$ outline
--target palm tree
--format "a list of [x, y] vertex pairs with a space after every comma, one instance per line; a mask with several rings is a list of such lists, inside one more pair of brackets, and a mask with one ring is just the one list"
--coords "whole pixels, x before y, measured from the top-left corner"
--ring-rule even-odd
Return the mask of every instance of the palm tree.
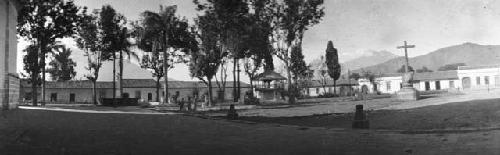
[[181, 19], [175, 15], [177, 8], [176, 4], [171, 6], [160, 6], [160, 12], [145, 11], [140, 15], [143, 17], [142, 22], [142, 26], [144, 27], [144, 31], [150, 33], [155, 34], [154, 37], [150, 41], [156, 44], [155, 49], [163, 52], [163, 70], [165, 82], [164, 85], [165, 98], [163, 102], [167, 101], [167, 97], [169, 96], [168, 89], [168, 70], [173, 67], [173, 60], [169, 60], [171, 56], [183, 56], [175, 53], [177, 49], [183, 49], [183, 53], [187, 53], [191, 50], [186, 49], [198, 47], [193, 45], [197, 43], [196, 42], [193, 36], [188, 29], [188, 24], [186, 19]]
[[129, 48], [131, 45], [131, 44], [128, 39], [130, 35], [126, 27], [123, 27], [118, 35], [117, 40], [117, 46], [116, 46], [120, 56], [119, 59], [119, 93], [120, 97], [123, 97], [123, 64], [124, 54], [127, 54], [129, 61], [132, 57], [135, 58], [137, 61], [138, 57], [136, 53], [129, 50]]

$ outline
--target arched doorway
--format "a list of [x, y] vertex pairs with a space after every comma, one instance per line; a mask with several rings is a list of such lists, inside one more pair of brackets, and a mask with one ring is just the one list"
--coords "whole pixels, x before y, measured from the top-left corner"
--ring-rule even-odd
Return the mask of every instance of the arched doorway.
[[368, 94], [369, 90], [367, 85], [363, 85], [361, 88], [361, 92], [364, 94]]
[[462, 87], [465, 89], [467, 89], [471, 87], [471, 81], [470, 77], [466, 77], [462, 78]]

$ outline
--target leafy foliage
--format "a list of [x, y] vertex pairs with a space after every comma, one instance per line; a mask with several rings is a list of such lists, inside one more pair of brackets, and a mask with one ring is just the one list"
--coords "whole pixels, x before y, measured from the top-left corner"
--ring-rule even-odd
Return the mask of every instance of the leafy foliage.
[[433, 71], [429, 69], [425, 66], [424, 65], [421, 69], [417, 69], [416, 72], [418, 73], [429, 72], [433, 72]]
[[351, 73], [349, 76], [351, 79], [358, 80], [362, 77], [361, 76], [359, 73]]
[[[329, 41], [327, 45], [326, 53], [325, 58], [326, 56], [326, 62], [329, 76], [331, 77], [334, 82], [334, 88], [336, 87], [336, 80], [338, 80], [340, 76], [341, 68], [340, 64], [338, 60], [338, 54], [337, 49], [333, 47], [333, 45], [332, 41]], [[334, 93], [335, 95], [336, 93], [336, 89], [334, 89]]]
[[451, 64], [448, 64], [438, 68], [438, 71], [442, 71], [453, 70], [458, 70], [458, 67], [461, 66], [466, 66], [466, 64], [464, 63], [455, 63]]
[[[41, 82], [44, 83], [45, 79], [45, 62], [46, 54], [50, 51], [50, 47], [56, 43], [56, 39], [58, 39], [71, 36], [76, 33], [76, 29], [82, 22], [82, 16], [86, 11], [88, 9], [76, 6], [72, 0], [34, 0], [30, 1], [20, 1], [22, 7], [19, 11], [17, 29], [18, 33], [22, 38], [26, 39], [37, 46], [29, 47], [32, 48], [36, 47], [40, 50], [36, 50], [38, 54], [29, 54], [31, 58], [26, 60], [31, 61], [35, 61], [35, 55], [40, 56], [40, 60], [36, 66], [40, 66], [42, 74], [42, 78]], [[36, 105], [38, 101], [36, 93], [33, 93], [33, 104]], [[32, 87], [33, 92], [35, 92], [36, 87]], [[39, 76], [38, 74], [34, 74], [31, 76]], [[30, 48], [29, 52], [34, 51]], [[38, 82], [38, 80], [34, 80], [33, 82]], [[42, 90], [45, 89], [43, 84]], [[38, 83], [34, 84], [38, 86]], [[43, 94], [46, 91], [42, 91]], [[34, 67], [34, 69], [39, 67]], [[36, 73], [36, 71], [31, 73]]]
[[57, 46], [57, 47], [53, 49], [57, 52], [55, 52], [54, 58], [49, 64], [50, 68], [48, 70], [49, 74], [51, 74], [51, 76], [52, 80], [57, 81], [66, 81], [70, 80], [74, 78], [76, 74], [76, 72], [73, 68], [77, 65], [76, 64], [71, 58], [69, 58], [72, 52], [71, 49], [67, 48], [64, 46]]
[[308, 69], [304, 60], [304, 55], [302, 54], [302, 50], [300, 46], [296, 46], [292, 48], [291, 57], [291, 62], [290, 69], [293, 74], [293, 78], [296, 80], [301, 77], [304, 76], [307, 70]]
[[[400, 67], [397, 71], [397, 73], [405, 73], [405, 65], [402, 65], [401, 68]], [[413, 72], [414, 70], [412, 66], [408, 66], [409, 69], [408, 72]]]
[[26, 54], [23, 59], [23, 63], [25, 64], [23, 68], [26, 72], [27, 74], [22, 76], [26, 76], [31, 83], [31, 84], [36, 85], [40, 85], [41, 81], [41, 79], [39, 75], [41, 71], [40, 60], [41, 62], [38, 50], [39, 48], [35, 45], [30, 45], [24, 50], [22, 51], [26, 53]]

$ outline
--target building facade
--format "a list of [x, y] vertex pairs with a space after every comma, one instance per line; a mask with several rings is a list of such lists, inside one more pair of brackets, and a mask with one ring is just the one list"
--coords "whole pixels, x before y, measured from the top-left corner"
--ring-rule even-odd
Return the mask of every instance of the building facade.
[[[80, 81], [54, 82], [46, 82], [46, 98], [48, 103], [69, 104], [73, 103], [88, 104], [92, 103], [92, 82], [87, 80], [82, 80]], [[151, 79], [123, 79], [123, 92], [122, 96], [125, 98], [137, 98], [140, 100], [152, 102], [156, 102], [156, 82]], [[183, 98], [187, 101], [189, 97], [191, 97], [196, 90], [200, 96], [201, 96], [207, 93], [208, 89], [203, 83], [192, 81], [169, 81], [169, 96], [174, 96], [175, 94], [179, 94], [179, 101]], [[113, 82], [108, 82], [98, 81], [96, 86], [97, 88], [97, 99], [108, 98], [113, 98]], [[31, 85], [26, 81], [24, 79], [21, 83], [21, 100], [26, 103], [31, 102]], [[228, 81], [226, 84], [226, 90], [224, 96], [225, 99], [232, 99], [232, 89], [233, 82]], [[241, 83], [241, 96], [247, 91], [250, 90], [250, 86], [245, 83]], [[217, 92], [218, 88], [216, 87], [212, 89], [213, 95], [213, 99], [216, 101], [219, 97]], [[160, 101], [162, 101], [165, 93], [163, 89], [163, 82], [161, 82], [160, 93]], [[38, 94], [42, 94], [39, 91]]]
[[17, 72], [16, 64], [17, 52], [17, 40], [16, 31], [18, 11], [20, 9], [20, 5], [18, 0], [0, 0], [0, 68], [0, 100], [2, 104], [2, 109], [8, 109], [14, 107], [18, 103], [19, 95], [19, 78]]
[[500, 88], [500, 65], [492, 65], [490, 66], [462, 66], [458, 68], [457, 73], [459, 80], [458, 84], [459, 83], [461, 87], [465, 90], [491, 89], [492, 88]]
[[[493, 65], [489, 66], [462, 66], [458, 68], [458, 70], [415, 73], [412, 81], [413, 87], [419, 91], [453, 91], [482, 90], [500, 88], [500, 65]], [[386, 74], [380, 75], [374, 80], [373, 85], [368, 79], [360, 79], [359, 82], [360, 88], [363, 92], [374, 93], [376, 92], [390, 94], [394, 94], [402, 88], [402, 78], [403, 74], [399, 73], [394, 74]]]

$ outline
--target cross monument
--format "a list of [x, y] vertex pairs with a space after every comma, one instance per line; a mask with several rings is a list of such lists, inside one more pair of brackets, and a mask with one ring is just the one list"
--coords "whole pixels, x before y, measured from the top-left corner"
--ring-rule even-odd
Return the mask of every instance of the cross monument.
[[409, 48], [415, 48], [415, 45], [408, 45], [406, 41], [404, 41], [404, 45], [402, 46], [398, 46], [397, 49], [399, 49], [404, 48], [405, 56], [406, 63], [405, 66], [405, 73], [408, 73], [409, 69], [409, 64], [407, 50]]

